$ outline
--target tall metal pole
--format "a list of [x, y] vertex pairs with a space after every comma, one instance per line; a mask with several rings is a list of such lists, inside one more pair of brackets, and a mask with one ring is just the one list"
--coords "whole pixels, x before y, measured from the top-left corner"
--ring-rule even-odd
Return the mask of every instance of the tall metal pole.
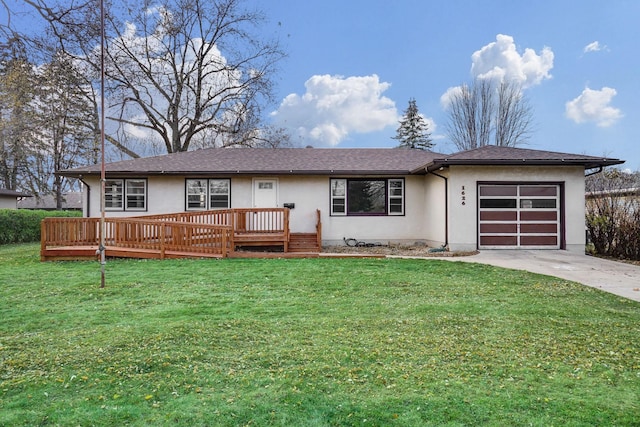
[[100, 6], [101, 34], [100, 38], [101, 42], [101, 73], [100, 102], [101, 119], [100, 123], [101, 129], [100, 135], [101, 141], [101, 187], [100, 196], [101, 200], [100, 237], [99, 250], [101, 269], [101, 283], [100, 287], [104, 288], [106, 283], [105, 274], [106, 261], [105, 246], [105, 189], [106, 183], [105, 160], [105, 63], [105, 21], [104, 0], [100, 0]]

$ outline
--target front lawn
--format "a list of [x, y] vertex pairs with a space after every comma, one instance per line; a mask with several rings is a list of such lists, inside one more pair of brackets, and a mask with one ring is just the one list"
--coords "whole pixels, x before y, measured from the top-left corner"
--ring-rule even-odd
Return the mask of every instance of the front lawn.
[[149, 261], [110, 260], [107, 265], [107, 287], [99, 290], [100, 270], [97, 262], [39, 263], [38, 245], [0, 246], [0, 425], [269, 426], [350, 426], [531, 425], [536, 426], [637, 425], [640, 418], [640, 304], [560, 279], [482, 265], [436, 260], [360, 259], [258, 260], [254, 259]]

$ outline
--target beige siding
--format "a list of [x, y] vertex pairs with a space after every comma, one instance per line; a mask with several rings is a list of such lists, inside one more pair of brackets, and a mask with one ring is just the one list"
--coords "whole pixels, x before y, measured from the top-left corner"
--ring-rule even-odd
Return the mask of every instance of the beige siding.
[[[584, 252], [585, 232], [584, 171], [584, 167], [551, 167], [525, 166], [517, 168], [512, 167], [468, 166], [452, 166], [450, 170], [449, 191], [450, 215], [449, 228], [449, 242], [451, 250], [477, 250], [477, 185], [478, 181], [487, 182], [529, 182], [536, 183], [555, 182], [564, 184], [564, 196], [566, 249], [571, 251]], [[463, 186], [465, 194], [465, 205], [462, 204], [462, 198]]]
[[[295, 203], [295, 208], [291, 211], [290, 222], [292, 232], [314, 232], [316, 223], [316, 210], [320, 209], [323, 226], [323, 239], [326, 244], [343, 244], [343, 238], [354, 238], [365, 241], [386, 243], [391, 242], [413, 243], [417, 241], [443, 241], [444, 226], [436, 223], [444, 218], [443, 201], [443, 184], [435, 179], [422, 176], [405, 177], [405, 216], [355, 217], [330, 216], [329, 176], [279, 176], [265, 175], [257, 177], [231, 177], [231, 206], [235, 208], [252, 207], [253, 179], [258, 178], [278, 178], [278, 206], [282, 207], [284, 203]], [[185, 177], [149, 177], [148, 182], [148, 208], [147, 212], [107, 211], [107, 216], [112, 217], [132, 216], [173, 212], [181, 212], [185, 210]], [[100, 191], [98, 179], [88, 178], [84, 180], [91, 186], [90, 196], [91, 216], [96, 217], [100, 215]], [[429, 204], [426, 203], [427, 197], [425, 183], [439, 194], [429, 196]], [[438, 206], [431, 216], [429, 205]]]
[[0, 209], [17, 209], [17, 198], [13, 196], [8, 197], [0, 196]]

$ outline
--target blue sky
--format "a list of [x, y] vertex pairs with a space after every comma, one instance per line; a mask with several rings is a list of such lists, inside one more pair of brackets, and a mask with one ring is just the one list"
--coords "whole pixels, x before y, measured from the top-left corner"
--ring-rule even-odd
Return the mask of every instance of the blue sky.
[[441, 99], [449, 89], [469, 81], [476, 75], [496, 72], [512, 76], [521, 82], [534, 111], [535, 130], [526, 148], [621, 158], [626, 160], [625, 168], [640, 171], [640, 0], [557, 0], [553, 1], [451, 0], [444, 1], [406, 0], [387, 1], [367, 0], [248, 0], [267, 13], [271, 27], [277, 30], [288, 56], [281, 65], [277, 93], [280, 101], [271, 116], [275, 123], [289, 128], [298, 144], [320, 147], [392, 147], [399, 117], [406, 108], [410, 98], [415, 98], [420, 111], [431, 123], [436, 151], [447, 153], [456, 151], [445, 136], [446, 117]]

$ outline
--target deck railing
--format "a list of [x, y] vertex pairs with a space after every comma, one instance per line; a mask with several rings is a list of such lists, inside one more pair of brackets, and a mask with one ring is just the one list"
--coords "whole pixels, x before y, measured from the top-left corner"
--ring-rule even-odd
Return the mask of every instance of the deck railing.
[[289, 208], [235, 208], [233, 209], [226, 209], [209, 211], [185, 212], [169, 214], [151, 215], [141, 216], [135, 218], [169, 221], [215, 225], [228, 225], [232, 226], [236, 235], [262, 233], [289, 233]]
[[[122, 218], [105, 218], [105, 247], [110, 248], [118, 248], [133, 251], [144, 251], [157, 252], [160, 258], [165, 258], [168, 252], [198, 255], [218, 255], [226, 258], [229, 251], [235, 250], [236, 240], [251, 244], [252, 236], [257, 236], [257, 241], [282, 242], [286, 250], [289, 239], [289, 209], [283, 208], [266, 209], [260, 208], [251, 208], [196, 212], [187, 212], [172, 214]], [[77, 247], [98, 246], [100, 242], [100, 218], [47, 218], [42, 221], [41, 230], [41, 252], [43, 259], [47, 249], [58, 247]], [[269, 239], [261, 240], [267, 235]]]
[[[171, 221], [150, 220], [131, 218], [105, 218], [105, 236], [104, 241], [105, 247], [138, 251], [157, 252], [159, 258], [165, 258], [168, 252], [190, 253], [194, 255], [217, 255], [225, 257], [232, 246], [233, 237], [232, 227], [223, 225], [212, 225]], [[83, 247], [92, 246], [97, 247], [100, 243], [100, 220], [96, 218], [47, 218], [42, 221], [41, 228], [41, 254], [45, 254], [48, 249], [59, 247]]]

